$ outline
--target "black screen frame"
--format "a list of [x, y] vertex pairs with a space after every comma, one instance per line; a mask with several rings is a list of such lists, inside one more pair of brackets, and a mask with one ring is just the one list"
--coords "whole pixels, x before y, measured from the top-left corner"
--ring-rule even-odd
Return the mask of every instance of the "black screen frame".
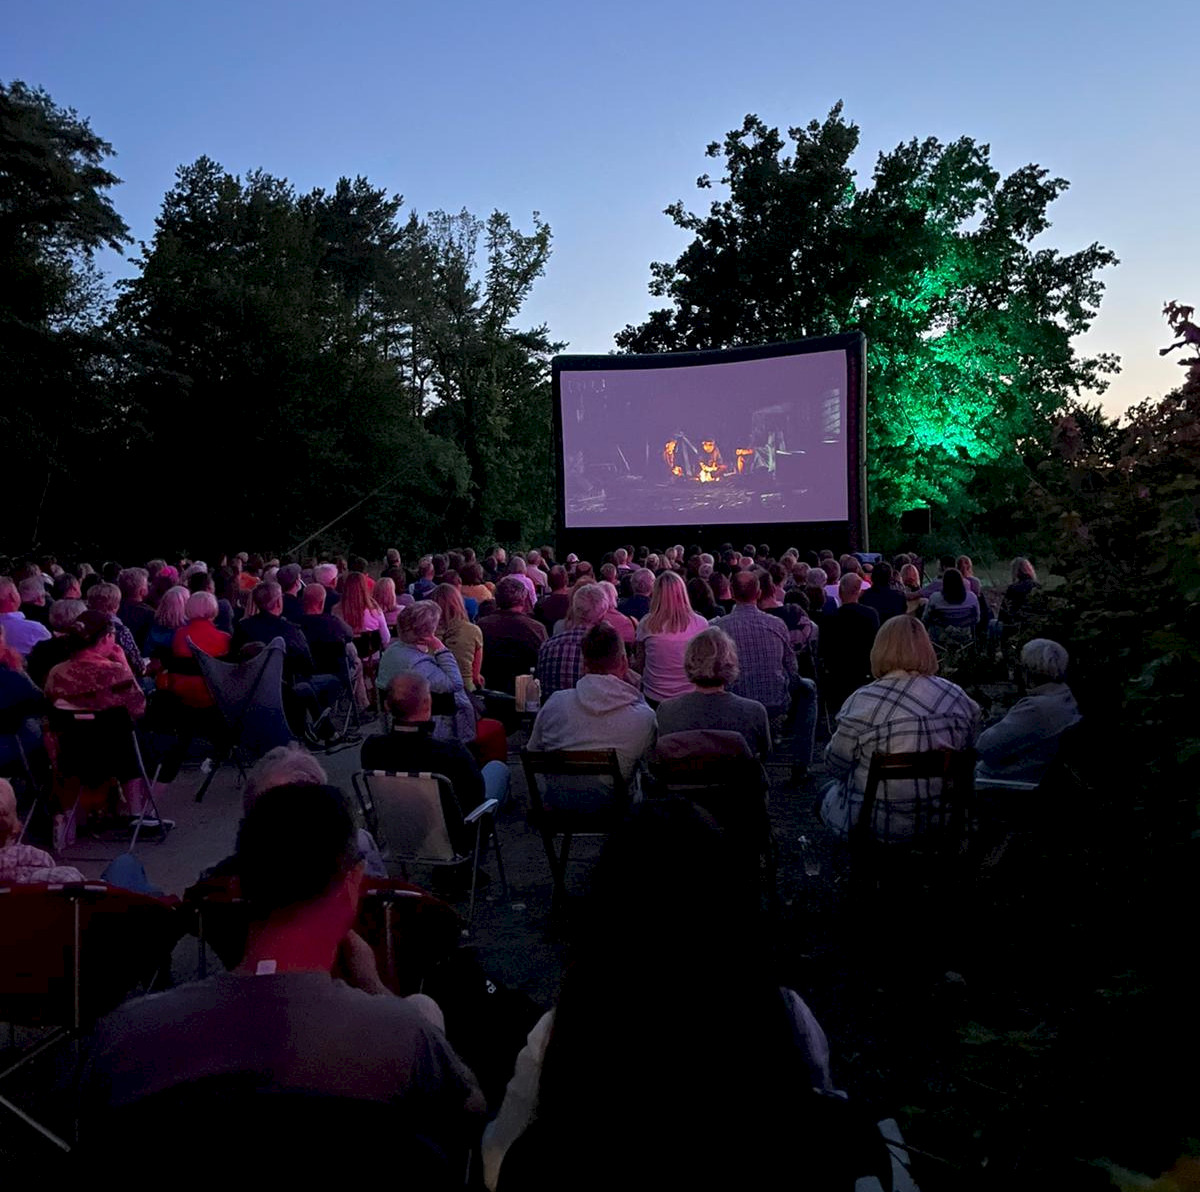
[[[597, 550], [612, 550], [618, 536], [660, 546], [672, 542], [696, 542], [710, 546], [717, 540], [769, 541], [777, 551], [792, 545], [808, 547], [816, 543], [851, 550], [869, 550], [866, 493], [866, 336], [858, 332], [746, 347], [657, 354], [558, 355], [552, 359], [552, 405], [555, 452], [557, 548], [561, 554], [573, 550], [588, 558]], [[602, 527], [567, 527], [566, 507], [561, 373], [692, 367], [841, 350], [846, 356], [847, 396], [846, 472], [848, 517], [842, 521], [755, 522], [681, 525], [668, 523], [633, 527], [618, 524]]]

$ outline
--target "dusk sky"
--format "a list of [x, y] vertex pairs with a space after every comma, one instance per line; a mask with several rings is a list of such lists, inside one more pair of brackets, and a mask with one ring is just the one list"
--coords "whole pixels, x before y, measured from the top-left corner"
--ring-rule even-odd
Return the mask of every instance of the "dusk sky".
[[508, 212], [526, 230], [538, 209], [554, 231], [554, 255], [521, 322], [542, 322], [574, 352], [609, 352], [614, 332], [649, 311], [649, 262], [674, 258], [687, 241], [661, 212], [669, 202], [706, 203], [693, 180], [716, 166], [702, 151], [751, 112], [782, 128], [823, 116], [838, 98], [861, 128], [860, 177], [868, 177], [875, 155], [913, 137], [969, 135], [992, 146], [994, 163], [1003, 173], [1032, 160], [1071, 181], [1043, 243], [1069, 251], [1097, 240], [1118, 253], [1099, 320], [1082, 347], [1121, 354], [1124, 367], [1104, 401], [1110, 412], [1176, 386], [1181, 371], [1156, 353], [1169, 339], [1160, 311], [1168, 298], [1200, 304], [1200, 222], [1194, 213], [1200, 170], [1190, 118], [1199, 94], [1179, 6], [1071, 0], [836, 5], [804, 3], [610, 3], [404, 4], [209, 0], [203, 6], [129, 0], [42, 0], [37, 5], [6, 0], [0, 42], [0, 78], [44, 86], [58, 103], [76, 108], [117, 151], [115, 204], [138, 239], [145, 239], [176, 167], [206, 153], [235, 173], [259, 166], [305, 190], [357, 174], [402, 195], [410, 208]]

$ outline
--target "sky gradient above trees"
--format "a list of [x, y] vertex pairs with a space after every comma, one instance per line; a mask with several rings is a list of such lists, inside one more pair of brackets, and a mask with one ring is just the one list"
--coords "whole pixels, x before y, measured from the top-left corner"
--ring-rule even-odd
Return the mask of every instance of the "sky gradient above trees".
[[686, 7], [624, 3], [580, 8], [526, 0], [500, 7], [470, 2], [450, 19], [439, 6], [226, 2], [190, 8], [136, 1], [95, 7], [78, 0], [50, 0], [10, 21], [0, 55], [0, 76], [46, 87], [58, 103], [76, 107], [117, 150], [115, 203], [137, 239], [146, 239], [177, 167], [206, 153], [237, 173], [258, 167], [292, 182], [301, 192], [359, 172], [419, 210], [505, 210], [524, 228], [537, 209], [555, 231], [555, 258], [525, 312], [526, 323], [545, 323], [575, 351], [609, 351], [614, 333], [658, 305], [647, 292], [650, 260], [674, 260], [687, 241], [660, 212], [676, 199], [690, 200], [693, 179], [707, 167], [702, 148], [753, 111], [770, 125], [804, 124], [840, 100], [865, 133], [854, 165], [868, 175], [877, 154], [913, 137], [972, 138], [991, 145], [993, 165], [1005, 174], [1033, 160], [1072, 185], [1055, 205], [1047, 243], [1070, 253], [1099, 240], [1119, 256], [1097, 324], [1079, 347], [1084, 353], [1117, 352], [1125, 367], [1104, 399], [1110, 412], [1178, 384], [1178, 368], [1159, 357], [1162, 302], [1191, 295], [1200, 226], [1178, 218], [1182, 196], [1195, 193], [1200, 168], [1178, 125], [1191, 100], [1188, 68], [1172, 61], [1167, 7], [1018, 2], [982, 11], [944, 3], [861, 6], [850, 19], [831, 7], [758, 2], [734, 9], [704, 0]]

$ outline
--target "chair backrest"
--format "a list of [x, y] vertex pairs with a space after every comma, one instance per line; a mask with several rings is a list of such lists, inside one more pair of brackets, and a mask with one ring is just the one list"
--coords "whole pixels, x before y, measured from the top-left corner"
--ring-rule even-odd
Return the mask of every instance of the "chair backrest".
[[425, 772], [397, 773], [385, 771], [363, 771], [361, 776], [374, 810], [381, 846], [399, 861], [447, 863], [463, 858], [457, 847], [464, 837], [462, 818], [450, 781], [443, 775]]
[[97, 787], [117, 776], [123, 776], [128, 766], [134, 727], [131, 715], [124, 706], [92, 711], [50, 707], [47, 716], [48, 725], [58, 742], [56, 765], [59, 775], [78, 779], [87, 787]]
[[382, 651], [382, 636], [379, 630], [372, 629], [355, 636], [353, 640], [354, 648], [360, 659], [365, 660]]
[[852, 842], [905, 839], [926, 836], [940, 836], [948, 842], [965, 840], [971, 822], [975, 759], [975, 750], [942, 750], [890, 754], [877, 752], [872, 755], [860, 816], [849, 834]]
[[188, 638], [188, 643], [201, 674], [236, 743], [250, 757], [256, 759], [276, 746], [288, 744], [293, 738], [283, 711], [282, 685], [285, 655], [283, 638], [274, 638], [267, 647], [248, 660], [233, 664], [214, 659], [200, 650]]
[[[555, 779], [566, 780], [557, 785], [568, 796], [578, 789], [581, 781], [598, 780], [613, 791], [609, 810], [618, 817], [628, 809], [630, 794], [629, 784], [622, 774], [616, 750], [556, 751], [537, 751], [522, 749], [521, 756], [526, 776], [532, 816], [536, 819], [569, 813], [574, 809], [555, 805]], [[550, 780], [544, 788], [539, 783], [539, 778]]]
[[168, 958], [183, 929], [174, 902], [96, 882], [0, 885], [0, 1022], [80, 1027], [113, 1009], [135, 986], [145, 983]]
[[310, 642], [309, 646], [313, 661], [313, 671], [318, 674], [333, 674], [344, 680], [349, 674], [349, 657], [344, 643], [334, 641], [332, 642]]

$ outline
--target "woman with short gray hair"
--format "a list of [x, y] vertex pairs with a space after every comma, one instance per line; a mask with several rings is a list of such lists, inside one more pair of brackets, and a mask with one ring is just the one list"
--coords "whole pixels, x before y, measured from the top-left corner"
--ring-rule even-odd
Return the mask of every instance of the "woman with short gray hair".
[[1082, 719], [1074, 696], [1064, 681], [1069, 661], [1067, 649], [1050, 639], [1032, 639], [1021, 650], [1020, 664], [1026, 675], [1027, 692], [1000, 721], [983, 732], [976, 743], [978, 757], [977, 782], [999, 785], [1010, 783], [1039, 783], [1057, 755], [1062, 733]]
[[725, 631], [714, 626], [699, 633], [688, 641], [684, 654], [684, 667], [688, 680], [694, 685], [695, 691], [661, 701], [656, 711], [659, 738], [671, 733], [695, 730], [731, 731], [741, 734], [753, 754], [761, 760], [772, 749], [768, 714], [763, 704], [730, 693], [725, 688], [738, 678], [739, 668], [736, 645]]

